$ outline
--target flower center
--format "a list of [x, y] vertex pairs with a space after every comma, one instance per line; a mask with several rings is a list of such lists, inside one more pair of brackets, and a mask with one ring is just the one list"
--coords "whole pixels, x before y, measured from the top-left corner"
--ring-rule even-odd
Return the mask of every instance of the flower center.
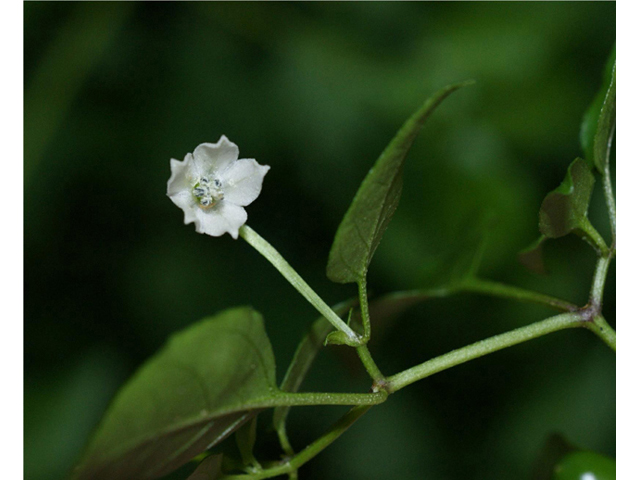
[[218, 178], [214, 177], [208, 178], [210, 177], [202, 176], [192, 189], [193, 196], [198, 200], [200, 208], [204, 209], [208, 209], [213, 207], [224, 198], [224, 193], [222, 187], [222, 183]]

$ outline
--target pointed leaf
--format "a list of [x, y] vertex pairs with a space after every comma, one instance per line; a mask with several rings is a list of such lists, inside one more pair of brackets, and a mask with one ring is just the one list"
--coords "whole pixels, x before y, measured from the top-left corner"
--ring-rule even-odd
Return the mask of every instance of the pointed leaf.
[[122, 389], [111, 405], [87, 450], [74, 478], [79, 479], [105, 480], [150, 479], [165, 475], [225, 438], [252, 417], [278, 393], [275, 382], [275, 363], [270, 343], [265, 333], [261, 315], [249, 308], [236, 308], [204, 320], [173, 336], [164, 348], [147, 362]]
[[549, 238], [558, 238], [581, 229], [587, 221], [587, 213], [594, 183], [594, 178], [589, 166], [583, 159], [578, 158], [572, 162], [564, 179], [560, 186], [548, 194], [543, 201], [539, 216], [539, 227], [542, 234]]
[[454, 91], [473, 82], [464, 82], [443, 88], [424, 103], [422, 107], [409, 118], [383, 152], [365, 178], [338, 229], [330, 252], [326, 275], [334, 282], [343, 283], [358, 282], [364, 280], [371, 259], [398, 205], [402, 188], [402, 176], [405, 157], [420, 129], [428, 117], [443, 100]]

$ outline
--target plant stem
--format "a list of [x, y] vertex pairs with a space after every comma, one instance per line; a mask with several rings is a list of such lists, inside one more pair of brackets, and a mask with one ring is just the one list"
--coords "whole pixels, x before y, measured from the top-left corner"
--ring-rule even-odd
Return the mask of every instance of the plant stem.
[[294, 472], [321, 452], [339, 437], [358, 419], [372, 407], [369, 405], [365, 406], [361, 405], [353, 408], [333, 425], [330, 430], [299, 453], [280, 465], [249, 475], [231, 475], [222, 477], [225, 480], [255, 480], [269, 478]]
[[260, 404], [263, 408], [289, 406], [304, 406], [327, 405], [374, 405], [382, 403], [387, 399], [387, 392], [364, 393], [337, 393], [311, 392], [297, 393], [279, 392], [277, 395], [260, 400]]
[[602, 307], [605, 283], [609, 265], [611, 261], [611, 252], [608, 255], [598, 258], [594, 274], [590, 296], [590, 303], [600, 311]]
[[272, 246], [248, 225], [240, 227], [239, 234], [245, 240], [269, 261], [309, 303], [310, 303], [336, 328], [344, 333], [348, 337], [353, 347], [361, 344], [360, 338], [316, 293], [288, 263], [279, 253], [276, 249]]
[[587, 315], [585, 325], [585, 327], [589, 329], [602, 339], [609, 347], [616, 351], [616, 333], [600, 313], [602, 309], [604, 290], [608, 269], [613, 256], [615, 247], [613, 244], [607, 255], [600, 257], [597, 261], [591, 288], [589, 303], [582, 313]]
[[612, 245], [611, 249], [615, 252], [616, 238], [616, 212], [615, 197], [613, 191], [610, 168], [610, 154], [612, 141], [615, 130], [615, 127], [611, 132], [608, 143], [604, 165], [603, 182], [604, 191], [605, 195], [605, 199], [607, 206], [611, 230], [612, 241]]
[[375, 384], [379, 384], [383, 383], [385, 378], [377, 366], [371, 355], [367, 346], [366, 345], [362, 345], [358, 347], [357, 346], [356, 350], [365, 368], [370, 376], [374, 381]]
[[373, 379], [375, 384], [379, 384], [384, 380], [384, 376], [379, 369], [374, 361], [366, 344], [371, 339], [371, 329], [366, 282], [366, 278], [362, 278], [358, 283], [359, 299], [362, 324], [364, 331], [364, 335], [362, 339], [363, 345], [357, 347], [357, 353], [369, 375]]
[[606, 243], [600, 234], [591, 223], [587, 218], [584, 218], [580, 228], [577, 232], [581, 237], [585, 241], [594, 248], [600, 257], [608, 255], [609, 249]]
[[592, 321], [584, 323], [586, 327], [593, 332], [598, 336], [614, 351], [616, 351], [616, 333], [613, 329], [604, 318], [602, 315], [596, 315]]
[[279, 426], [276, 430], [277, 435], [282, 449], [287, 456], [294, 456], [295, 452], [290, 442], [286, 430], [284, 422], [283, 424]]
[[366, 278], [364, 278], [358, 282], [359, 299], [360, 303], [361, 316], [364, 332], [364, 343], [368, 342], [371, 336], [370, 316], [369, 313], [368, 300], [366, 282]]
[[565, 311], [569, 312], [578, 310], [578, 306], [566, 301], [551, 296], [509, 285], [484, 279], [472, 278], [464, 283], [459, 289], [462, 291], [487, 294], [498, 297], [509, 298], [514, 300], [534, 303], [548, 306], [561, 311]]
[[564, 329], [582, 326], [583, 322], [580, 313], [564, 313], [527, 326], [516, 329], [475, 343], [440, 356], [387, 378], [388, 392], [393, 393], [417, 381], [449, 368], [502, 349], [536, 338], [549, 333]]

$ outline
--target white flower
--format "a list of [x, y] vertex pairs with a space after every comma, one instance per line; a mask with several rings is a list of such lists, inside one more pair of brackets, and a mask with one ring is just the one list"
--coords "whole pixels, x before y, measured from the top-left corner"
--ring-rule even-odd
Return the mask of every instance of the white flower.
[[239, 228], [247, 221], [247, 214], [244, 208], [255, 200], [260, 194], [264, 177], [271, 167], [258, 164], [254, 159], [238, 159], [239, 149], [223, 135], [216, 144], [204, 143], [197, 146], [193, 153], [188, 153], [182, 162], [172, 158], [170, 164], [172, 173], [167, 185], [167, 194], [172, 201], [184, 211], [184, 224], [195, 223], [197, 232], [219, 237], [227, 232], [236, 240]]

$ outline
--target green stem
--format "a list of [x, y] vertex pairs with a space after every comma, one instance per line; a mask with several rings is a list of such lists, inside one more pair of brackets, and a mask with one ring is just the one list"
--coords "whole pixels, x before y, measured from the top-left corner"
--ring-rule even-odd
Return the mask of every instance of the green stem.
[[369, 312], [367, 291], [366, 282], [366, 278], [364, 278], [358, 282], [359, 299], [360, 303], [361, 316], [364, 332], [364, 343], [368, 342], [371, 336], [370, 316]]
[[602, 315], [596, 315], [591, 322], [586, 322], [584, 325], [599, 337], [614, 351], [616, 351], [616, 333], [613, 329], [604, 318]]
[[449, 368], [488, 354], [541, 336], [549, 333], [564, 329], [582, 326], [583, 320], [579, 313], [564, 313], [527, 326], [516, 329], [475, 343], [440, 356], [387, 378], [387, 389], [391, 394], [417, 381]]
[[590, 304], [596, 307], [600, 311], [602, 307], [605, 283], [609, 265], [611, 261], [611, 254], [598, 258], [594, 274], [590, 296]]
[[372, 407], [369, 405], [365, 406], [361, 405], [353, 408], [333, 425], [330, 430], [299, 453], [280, 465], [249, 475], [234, 475], [224, 476], [223, 479], [228, 480], [255, 480], [269, 478], [294, 472], [321, 452], [338, 438], [356, 421]]
[[609, 162], [612, 140], [615, 129], [612, 129], [608, 142], [608, 146], [604, 164], [603, 183], [605, 196], [609, 217], [612, 239], [612, 250], [615, 251], [616, 239], [616, 212], [615, 197], [613, 191], [610, 168], [610, 160]]
[[594, 248], [600, 257], [603, 257], [609, 254], [609, 249], [606, 243], [600, 234], [591, 223], [587, 218], [584, 218], [581, 227], [577, 231], [581, 238]]
[[272, 246], [256, 232], [247, 225], [240, 227], [239, 234], [245, 240], [269, 261], [309, 303], [310, 303], [337, 329], [343, 332], [349, 340], [351, 346], [356, 346], [361, 344], [359, 337], [316, 293], [288, 263], [279, 253], [276, 249]]
[[356, 350], [365, 368], [372, 379], [374, 380], [374, 384], [383, 384], [385, 378], [377, 366], [371, 355], [367, 346], [366, 345], [362, 345], [358, 347], [357, 346]]
[[296, 393], [280, 392], [278, 395], [264, 399], [260, 399], [260, 404], [263, 408], [289, 406], [304, 406], [327, 405], [374, 405], [382, 403], [387, 399], [387, 392], [363, 393], [336, 393], [312, 392]]
[[287, 456], [294, 456], [295, 452], [290, 442], [286, 430], [284, 422], [280, 427], [276, 429], [277, 434], [281, 447]]
[[384, 380], [384, 376], [379, 369], [374, 361], [366, 344], [371, 339], [371, 329], [366, 282], [366, 278], [362, 278], [358, 283], [359, 298], [361, 317], [364, 331], [364, 335], [362, 339], [363, 345], [357, 347], [357, 353], [369, 375], [373, 379], [375, 384], [379, 384]]
[[578, 310], [578, 306], [566, 301], [551, 296], [509, 285], [484, 279], [472, 278], [464, 283], [460, 288], [461, 291], [481, 293], [504, 298], [509, 298], [514, 300], [539, 304], [551, 307], [558, 310], [570, 312]]
[[602, 309], [603, 301], [604, 289], [609, 266], [614, 254], [614, 246], [606, 256], [600, 257], [597, 261], [591, 288], [589, 305], [583, 309], [583, 313], [586, 317], [585, 326], [593, 332], [599, 337], [611, 348], [616, 352], [616, 333], [600, 313]]

